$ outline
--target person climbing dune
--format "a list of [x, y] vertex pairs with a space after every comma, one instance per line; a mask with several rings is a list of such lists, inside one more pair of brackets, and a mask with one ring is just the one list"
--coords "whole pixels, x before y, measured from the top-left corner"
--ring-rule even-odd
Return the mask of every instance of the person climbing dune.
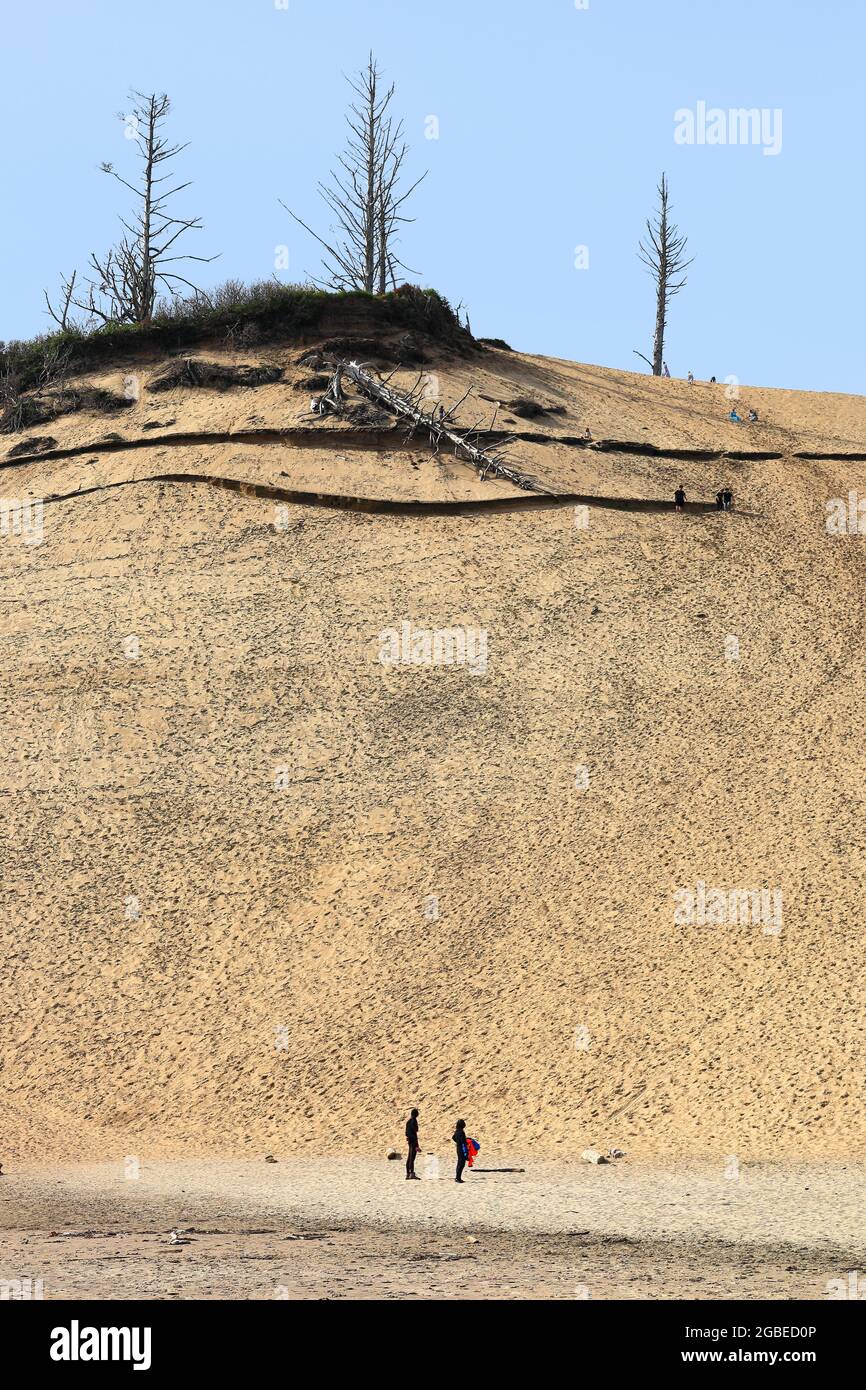
[[675, 509], [678, 512], [683, 512], [686, 502], [686, 495], [682, 483], [675, 491], [674, 495]]

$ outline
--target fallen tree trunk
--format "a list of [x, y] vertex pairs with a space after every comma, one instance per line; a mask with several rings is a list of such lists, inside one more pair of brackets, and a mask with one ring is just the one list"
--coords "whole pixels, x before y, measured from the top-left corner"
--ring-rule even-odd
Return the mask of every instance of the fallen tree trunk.
[[462, 429], [456, 421], [456, 412], [469, 395], [469, 391], [447, 412], [441, 404], [428, 411], [421, 409], [422, 396], [417, 384], [410, 392], [401, 392], [368, 372], [362, 364], [340, 360], [335, 363], [334, 376], [328, 390], [321, 398], [320, 409], [342, 413], [345, 399], [342, 388], [343, 377], [349, 377], [360, 393], [409, 423], [411, 433], [421, 430], [426, 433], [437, 452], [442, 440], [452, 446], [456, 455], [464, 457], [474, 466], [483, 481], [490, 473], [522, 490], [551, 496], [555, 494], [507, 462], [505, 453], [513, 439], [507, 436], [492, 447], [483, 447], [484, 432], [476, 427]]

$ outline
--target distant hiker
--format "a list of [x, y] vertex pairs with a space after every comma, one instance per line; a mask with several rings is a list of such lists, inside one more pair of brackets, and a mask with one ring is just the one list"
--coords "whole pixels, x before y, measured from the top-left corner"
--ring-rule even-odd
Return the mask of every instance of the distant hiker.
[[674, 496], [675, 506], [675, 510], [679, 512], [683, 511], [686, 501], [686, 494], [681, 484], [675, 491]]
[[725, 488], [722, 493], [723, 507], [725, 511], [730, 511], [733, 503], [733, 496], [732, 492], [729, 488]]
[[716, 493], [716, 510], [724, 510], [724, 491], [721, 490]]
[[753, 423], [758, 421], [758, 414], [753, 408], [749, 410], [748, 417], [749, 422]]
[[662, 374], [665, 379], [670, 379], [670, 372], [667, 363], [663, 361], [663, 367]]
[[687, 376], [688, 385], [692, 386], [695, 380], [693, 372], [689, 369]]
[[468, 1142], [465, 1130], [465, 1121], [461, 1119], [457, 1121], [452, 1139], [455, 1144], [457, 1160], [455, 1182], [463, 1183], [462, 1175], [469, 1155]]
[[729, 415], [729, 421], [736, 423], [743, 423], [742, 417], [739, 416], [735, 408], [733, 408]]
[[584, 433], [584, 441], [592, 441], [592, 434], [590, 428], [587, 426]]
[[405, 1131], [408, 1149], [408, 1153], [406, 1165], [406, 1180], [420, 1180], [415, 1173], [414, 1168], [416, 1155], [419, 1151], [419, 1141], [418, 1134], [419, 1130], [418, 1117], [419, 1112], [417, 1108], [413, 1108], [409, 1119], [406, 1124]]
[[710, 383], [716, 383], [717, 378], [714, 374], [710, 379]]

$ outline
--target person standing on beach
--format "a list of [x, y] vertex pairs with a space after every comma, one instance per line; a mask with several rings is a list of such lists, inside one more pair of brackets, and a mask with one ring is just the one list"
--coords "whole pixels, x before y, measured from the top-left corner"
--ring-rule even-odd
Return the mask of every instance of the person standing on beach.
[[462, 1175], [468, 1156], [468, 1145], [465, 1130], [465, 1120], [459, 1119], [456, 1124], [455, 1132], [452, 1137], [456, 1147], [457, 1159], [455, 1180], [458, 1184], [463, 1182]]
[[415, 1173], [414, 1169], [415, 1159], [420, 1147], [418, 1135], [419, 1130], [418, 1117], [419, 1112], [417, 1108], [413, 1108], [409, 1119], [406, 1124], [405, 1131], [408, 1149], [408, 1153], [406, 1165], [406, 1180], [420, 1180]]
[[682, 483], [675, 491], [674, 495], [675, 509], [678, 512], [683, 511], [686, 501], [686, 495]]

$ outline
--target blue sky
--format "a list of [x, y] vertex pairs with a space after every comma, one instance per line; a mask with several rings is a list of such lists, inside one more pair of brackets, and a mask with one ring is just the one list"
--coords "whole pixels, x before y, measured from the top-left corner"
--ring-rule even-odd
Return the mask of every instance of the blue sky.
[[[590, 0], [585, 10], [570, 0], [285, 0], [151, 0], [136, 6], [109, 0], [44, 0], [8, 8], [5, 18], [0, 163], [0, 338], [26, 337], [47, 327], [41, 290], [114, 240], [126, 194], [97, 168], [104, 159], [131, 173], [132, 150], [117, 119], [130, 88], [167, 91], [174, 101], [171, 134], [190, 143], [177, 168], [195, 181], [176, 206], [205, 220], [187, 246], [221, 259], [197, 271], [200, 284], [270, 276], [277, 245], [289, 246], [288, 280], [301, 280], [320, 266], [315, 246], [278, 206], [281, 197], [317, 226], [328, 222], [314, 190], [342, 144], [346, 83], [372, 47], [396, 90], [410, 145], [409, 172], [430, 171], [414, 198], [415, 224], [405, 230], [402, 251], [418, 280], [467, 305], [474, 333], [502, 336], [518, 348], [607, 365], [641, 370], [633, 349], [650, 354], [654, 308], [651, 282], [635, 253], [662, 169], [669, 177], [674, 214], [695, 258], [686, 288], [673, 303], [665, 356], [674, 375], [736, 376], [745, 383], [861, 393], [864, 379], [863, 152], [866, 7], [849, 0], [725, 0]], [[676, 144], [674, 112], [707, 107], [782, 110], [781, 150], [768, 156], [760, 144]], [[588, 247], [589, 269], [575, 269], [575, 247]], [[432, 115], [438, 119], [438, 139], [425, 139]]]

